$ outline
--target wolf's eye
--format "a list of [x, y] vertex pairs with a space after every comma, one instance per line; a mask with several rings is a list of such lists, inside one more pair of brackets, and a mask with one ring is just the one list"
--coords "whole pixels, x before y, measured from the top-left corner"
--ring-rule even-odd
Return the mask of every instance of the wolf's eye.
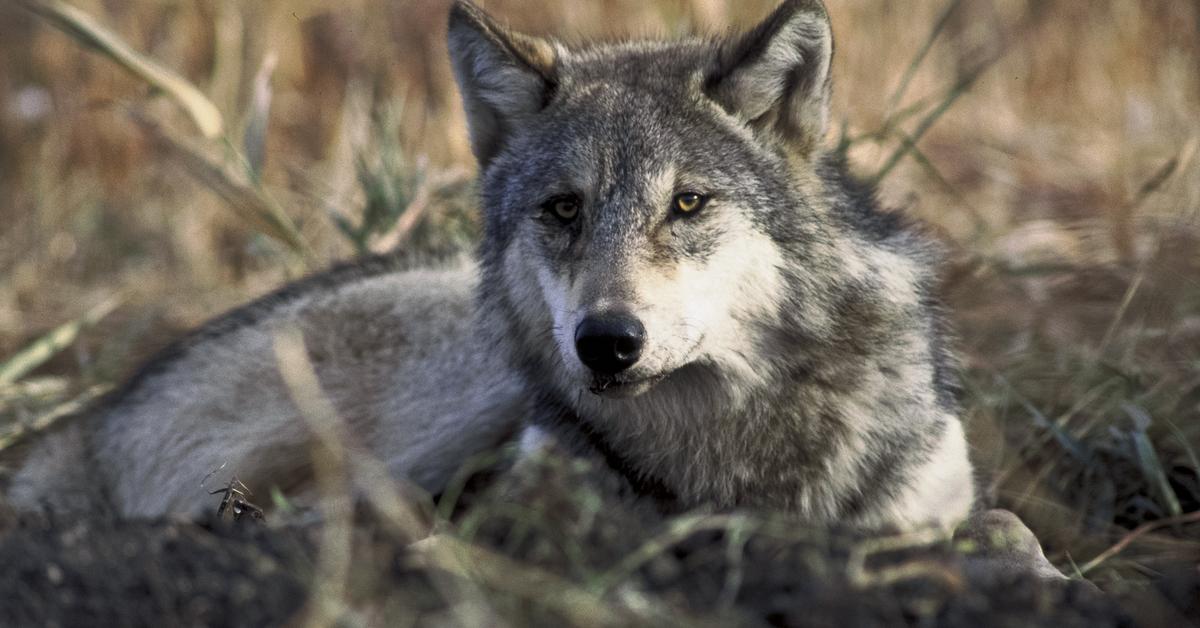
[[691, 215], [696, 213], [706, 205], [708, 199], [703, 195], [692, 192], [685, 192], [675, 196], [672, 202], [672, 209], [676, 214], [683, 215]]
[[577, 196], [571, 195], [564, 195], [549, 199], [542, 205], [542, 209], [547, 212], [552, 214], [557, 218], [565, 223], [573, 221], [578, 215], [580, 206], [580, 202]]

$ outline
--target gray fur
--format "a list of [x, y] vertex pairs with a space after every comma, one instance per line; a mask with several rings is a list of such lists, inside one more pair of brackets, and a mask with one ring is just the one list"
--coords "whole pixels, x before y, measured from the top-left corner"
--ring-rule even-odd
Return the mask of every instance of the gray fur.
[[[77, 511], [104, 503], [121, 515], [197, 514], [212, 507], [197, 484], [221, 466], [252, 486], [301, 490], [308, 478], [312, 440], [275, 366], [271, 341], [278, 329], [300, 327], [324, 391], [351, 434], [350, 446], [383, 459], [391, 471], [436, 493], [464, 458], [513, 434], [528, 414], [521, 443], [529, 450], [548, 442], [602, 458], [666, 508], [780, 507], [810, 521], [907, 528], [932, 523], [948, 527], [965, 518], [973, 500], [971, 470], [954, 400], [953, 371], [934, 288], [935, 251], [917, 231], [877, 208], [872, 192], [822, 149], [828, 113], [832, 43], [825, 8], [815, 0], [788, 0], [757, 29], [726, 41], [631, 42], [576, 48], [507, 31], [469, 2], [459, 0], [451, 12], [450, 49], [478, 159], [485, 231], [475, 266], [408, 269], [387, 265], [332, 272], [220, 318], [160, 358], [118, 394], [45, 442], [16, 476], [8, 494], [18, 506]], [[584, 315], [620, 309], [638, 317], [648, 332], [645, 351], [635, 366], [614, 376], [595, 376], [576, 358], [571, 336]], [[566, 194], [579, 197], [579, 216], [568, 222], [547, 214], [545, 201]], [[670, 200], [680, 192], [702, 193], [709, 202], [693, 216], [672, 214]]]
[[[471, 126], [497, 129], [481, 177], [485, 223], [479, 303], [484, 324], [537, 395], [538, 405], [526, 442], [530, 446], [548, 439], [603, 457], [642, 491], [652, 492], [673, 507], [769, 507], [790, 510], [812, 520], [907, 528], [927, 522], [950, 526], [966, 516], [973, 503], [973, 487], [933, 285], [934, 248], [913, 229], [877, 208], [871, 190], [853, 180], [840, 162], [821, 151], [828, 114], [831, 45], [827, 15], [818, 1], [787, 1], [756, 30], [724, 43], [705, 40], [610, 44], [576, 49], [548, 40], [539, 47], [556, 52], [551, 70], [526, 71], [522, 102], [544, 102], [540, 110], [495, 122], [472, 115], [472, 99], [486, 98], [487, 85], [459, 72]], [[584, 316], [612, 310], [632, 311], [647, 327], [646, 357], [616, 377], [593, 376], [574, 354], [571, 335]], [[489, 58], [492, 66], [519, 67], [496, 25], [471, 9], [452, 14], [452, 57]], [[542, 208], [546, 200], [566, 193], [581, 199], [579, 217], [566, 225]], [[687, 190], [707, 194], [710, 203], [696, 216], [671, 215], [672, 196]]]
[[333, 270], [296, 284], [213, 321], [162, 353], [114, 395], [38, 445], [11, 483], [8, 496], [16, 507], [74, 513], [108, 510], [125, 517], [198, 516], [212, 511], [215, 503], [206, 493], [237, 476], [261, 495], [274, 485], [302, 501], [311, 479], [314, 438], [277, 370], [273, 334], [289, 327], [299, 328], [323, 391], [349, 429], [348, 446], [382, 460], [391, 472], [437, 492], [467, 457], [509, 439], [526, 412], [523, 393], [494, 352], [482, 347], [473, 325], [474, 266], [457, 261], [412, 271], [393, 257]]

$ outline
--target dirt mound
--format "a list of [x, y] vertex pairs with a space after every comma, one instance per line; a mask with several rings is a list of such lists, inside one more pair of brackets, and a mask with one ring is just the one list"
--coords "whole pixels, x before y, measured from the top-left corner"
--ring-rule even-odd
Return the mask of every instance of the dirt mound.
[[[415, 544], [387, 533], [388, 526], [365, 507], [354, 528], [344, 530], [346, 575], [331, 578], [322, 544], [331, 538], [320, 524], [280, 526], [250, 522], [196, 524], [173, 522], [70, 521], [0, 515], [0, 625], [258, 625], [286, 623], [313, 616], [376, 624], [506, 622], [516, 625], [619, 625], [936, 626], [1134, 626], [1117, 598], [1105, 596], [1083, 581], [1050, 582], [1022, 572], [983, 573], [967, 568], [973, 556], [955, 543], [919, 535], [868, 537], [848, 531], [810, 529], [779, 517], [734, 513], [663, 518], [622, 496], [620, 483], [577, 462], [547, 461], [504, 477], [459, 504], [453, 522], [441, 521], [433, 536]], [[1159, 600], [1177, 600], [1154, 617], [1181, 618], [1200, 591], [1200, 574], [1181, 568], [1178, 577], [1161, 587]]]

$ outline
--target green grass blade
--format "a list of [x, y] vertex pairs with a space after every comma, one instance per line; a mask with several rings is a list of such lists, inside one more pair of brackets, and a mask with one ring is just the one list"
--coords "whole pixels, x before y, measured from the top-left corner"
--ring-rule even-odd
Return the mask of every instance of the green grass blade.
[[1183, 514], [1182, 506], [1170, 483], [1154, 445], [1146, 431], [1152, 420], [1149, 414], [1143, 409], [1130, 403], [1122, 403], [1121, 407], [1135, 423], [1135, 428], [1130, 434], [1139, 466], [1146, 480], [1156, 491], [1163, 501], [1169, 515], [1175, 517]]
[[18, 422], [0, 429], [0, 452], [10, 448], [31, 436], [47, 429], [66, 417], [73, 415], [87, 407], [94, 401], [111, 390], [112, 386], [104, 385], [98, 385], [87, 390], [77, 397], [58, 405], [46, 412], [39, 415], [29, 422]]
[[99, 304], [80, 318], [62, 325], [37, 340], [24, 349], [0, 364], [0, 386], [12, 384], [50, 359], [64, 349], [73, 344], [83, 329], [94, 324], [112, 312], [119, 305], [120, 299], [114, 298]]
[[179, 137], [135, 112], [132, 118], [165, 152], [206, 188], [221, 198], [236, 216], [258, 231], [280, 242], [306, 263], [315, 259], [315, 253], [296, 225], [278, 203], [262, 187], [246, 181], [244, 175], [235, 168], [212, 157], [194, 143]]

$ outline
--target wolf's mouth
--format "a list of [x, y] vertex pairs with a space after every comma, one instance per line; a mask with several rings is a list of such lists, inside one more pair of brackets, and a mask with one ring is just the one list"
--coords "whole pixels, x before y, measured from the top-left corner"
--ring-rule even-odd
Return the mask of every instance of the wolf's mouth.
[[[630, 398], [643, 394], [678, 371], [683, 367], [678, 367], [673, 369], [662, 371], [653, 375], [631, 379], [626, 377], [614, 376], [594, 375], [588, 391], [599, 396], [618, 398]], [[703, 341], [704, 337], [702, 334], [689, 348], [686, 352], [687, 358], [682, 363], [684, 367], [691, 364], [696, 351]]]
[[691, 364], [696, 350], [704, 340], [703, 334], [691, 346], [688, 350], [688, 359], [683, 360], [683, 365], [667, 371], [661, 371], [652, 375], [633, 379], [617, 376], [594, 375], [588, 389], [593, 395], [612, 397], [619, 399], [626, 399], [640, 395], [671, 376], [684, 366]]
[[614, 377], [595, 376], [588, 390], [595, 395], [620, 398], [637, 396], [645, 392], [667, 377], [670, 373], [661, 373], [652, 376], [635, 379], [625, 379]]

